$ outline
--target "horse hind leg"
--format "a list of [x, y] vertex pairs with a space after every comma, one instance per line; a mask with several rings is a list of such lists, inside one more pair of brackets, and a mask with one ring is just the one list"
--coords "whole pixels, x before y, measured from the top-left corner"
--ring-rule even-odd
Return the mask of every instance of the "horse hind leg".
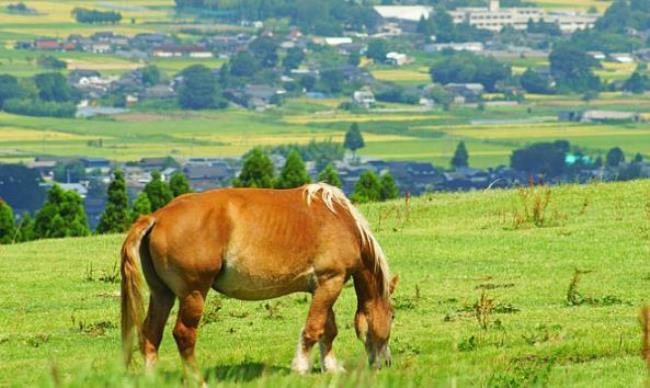
[[168, 290], [164, 291], [159, 291], [151, 293], [147, 315], [144, 322], [142, 335], [143, 339], [142, 345], [142, 349], [145, 359], [146, 370], [151, 373], [155, 368], [157, 360], [157, 356], [166, 323], [168, 319], [170, 311], [174, 303], [174, 295]]
[[344, 372], [345, 370], [341, 364], [339, 364], [334, 355], [333, 349], [333, 342], [338, 333], [334, 312], [331, 307], [329, 310], [324, 333], [319, 342], [320, 353], [321, 369], [324, 372], [335, 373]]
[[304, 374], [309, 372], [310, 368], [310, 356], [311, 350], [316, 343], [319, 342], [325, 333], [329, 314], [334, 304], [340, 293], [344, 283], [344, 276], [339, 276], [326, 279], [319, 279], [319, 285], [313, 293], [312, 301], [305, 326], [301, 333], [295, 356], [292, 363], [292, 370], [297, 373]]
[[179, 298], [180, 302], [179, 310], [176, 324], [173, 333], [184, 366], [185, 374], [192, 378], [194, 382], [201, 382], [203, 381], [197, 361], [194, 353], [197, 335], [197, 329], [203, 312], [205, 299], [207, 292], [203, 291], [193, 291], [182, 297]]

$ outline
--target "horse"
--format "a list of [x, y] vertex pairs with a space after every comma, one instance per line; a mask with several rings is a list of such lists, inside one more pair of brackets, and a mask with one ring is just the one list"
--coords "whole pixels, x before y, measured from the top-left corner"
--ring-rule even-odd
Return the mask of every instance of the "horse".
[[[121, 332], [125, 364], [130, 365], [136, 335], [148, 372], [154, 369], [165, 325], [175, 300], [179, 300], [179, 309], [173, 334], [186, 373], [201, 379], [194, 353], [199, 322], [203, 312], [206, 295], [211, 288], [224, 295], [242, 300], [264, 300], [299, 292], [311, 293], [312, 297], [306, 322], [300, 334], [296, 352], [291, 367], [294, 372], [305, 374], [311, 370], [309, 354], [315, 344], [319, 343], [322, 372], [344, 372], [332, 349], [337, 330], [333, 306], [346, 282], [352, 277], [357, 298], [357, 306], [354, 322], [357, 336], [364, 344], [370, 366], [377, 368], [390, 365], [391, 356], [388, 344], [394, 314], [390, 299], [400, 277], [390, 278], [387, 260], [367, 221], [340, 189], [323, 183], [318, 183], [287, 190], [244, 188], [221, 189], [179, 196], [167, 205], [150, 215], [141, 216], [130, 229], [121, 250]], [[145, 317], [143, 282], [138, 266], [138, 260], [150, 292], [148, 310]]]

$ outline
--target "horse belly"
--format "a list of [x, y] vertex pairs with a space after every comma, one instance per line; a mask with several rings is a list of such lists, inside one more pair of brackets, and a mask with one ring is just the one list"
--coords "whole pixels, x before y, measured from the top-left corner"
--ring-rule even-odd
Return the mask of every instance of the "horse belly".
[[259, 274], [254, 272], [243, 266], [226, 261], [223, 266], [213, 285], [215, 290], [229, 297], [244, 300], [264, 300], [278, 297], [297, 292], [309, 292], [313, 289], [316, 279], [312, 267], [299, 274]]

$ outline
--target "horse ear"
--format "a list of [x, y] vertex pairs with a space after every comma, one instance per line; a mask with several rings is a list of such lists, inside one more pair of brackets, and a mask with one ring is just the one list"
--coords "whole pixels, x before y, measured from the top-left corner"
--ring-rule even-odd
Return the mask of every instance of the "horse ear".
[[399, 274], [396, 274], [391, 280], [389, 286], [389, 290], [390, 294], [393, 294], [397, 285], [399, 282], [400, 278]]

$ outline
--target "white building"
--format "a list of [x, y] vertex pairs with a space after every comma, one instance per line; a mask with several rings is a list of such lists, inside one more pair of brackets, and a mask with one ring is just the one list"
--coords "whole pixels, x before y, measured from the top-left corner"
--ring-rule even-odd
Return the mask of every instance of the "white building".
[[375, 105], [376, 101], [375, 96], [369, 88], [364, 88], [354, 92], [353, 99], [354, 103], [367, 109]]
[[456, 24], [465, 22], [478, 28], [494, 31], [500, 31], [503, 27], [511, 26], [518, 30], [522, 30], [526, 29], [529, 21], [538, 22], [542, 20], [546, 22], [558, 24], [562, 32], [571, 33], [579, 29], [584, 29], [593, 27], [599, 15], [589, 14], [572, 11], [549, 11], [539, 8], [522, 7], [502, 8], [499, 0], [491, 0], [489, 7], [469, 7], [459, 8], [449, 12]]
[[389, 52], [386, 56], [386, 62], [393, 65], [400, 66], [406, 65], [413, 62], [412, 58], [409, 57], [405, 54], [396, 52]]
[[[584, 29], [593, 27], [599, 15], [573, 11], [548, 11], [540, 8], [524, 7], [512, 7], [502, 8], [499, 0], [491, 0], [488, 7], [461, 7], [449, 12], [456, 24], [467, 23], [481, 29], [499, 31], [506, 26], [511, 26], [519, 30], [526, 30], [529, 19], [535, 22], [543, 21], [553, 23], [557, 23], [562, 31], [566, 33], [571, 33], [579, 29]], [[433, 7], [416, 5], [414, 6], [374, 6], [375, 11], [386, 21], [417, 22], [423, 17], [428, 19], [434, 12]]]

